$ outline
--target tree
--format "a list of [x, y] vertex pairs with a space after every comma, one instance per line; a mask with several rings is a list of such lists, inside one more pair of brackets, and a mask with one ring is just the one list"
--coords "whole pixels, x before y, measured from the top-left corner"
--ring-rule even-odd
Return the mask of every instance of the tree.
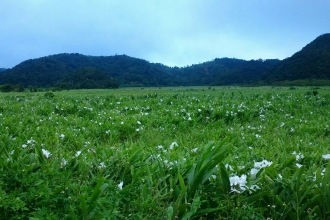
[[14, 87], [13, 86], [9, 84], [4, 84], [6, 85], [0, 85], [0, 91], [3, 92], [9, 92], [14, 91]]

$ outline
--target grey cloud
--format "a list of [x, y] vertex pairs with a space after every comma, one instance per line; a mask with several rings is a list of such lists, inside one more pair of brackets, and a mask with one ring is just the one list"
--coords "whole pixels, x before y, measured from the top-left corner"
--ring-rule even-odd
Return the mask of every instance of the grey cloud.
[[46, 1], [32, 0], [27, 1], [21, 0], [14, 1], [8, 0], [3, 0], [0, 10], [0, 30], [0, 67], [11, 67], [26, 59], [34, 58], [62, 52], [76, 52], [89, 55], [104, 55], [123, 54], [169, 65], [184, 66], [209, 60], [219, 57], [233, 57], [245, 59], [272, 58], [285, 58], [296, 52], [319, 35], [327, 32], [330, 25], [330, 16], [327, 12], [330, 2], [303, 2], [296, 0], [288, 2], [283, 0], [275, 1], [254, 0], [246, 2], [236, 0], [228, 1], [224, 0], [196, 1], [187, 0], [179, 1], [170, 0], [166, 1], [134, 0], [119, 1], [111, 0], [88, 1], [84, 0], [59, 1], [51, 0]]

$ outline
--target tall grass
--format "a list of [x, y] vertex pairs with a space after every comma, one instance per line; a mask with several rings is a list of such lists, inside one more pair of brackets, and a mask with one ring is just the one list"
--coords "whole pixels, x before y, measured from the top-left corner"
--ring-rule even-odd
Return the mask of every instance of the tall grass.
[[328, 88], [263, 88], [215, 87], [211, 90], [197, 87], [193, 88], [158, 88], [107, 90], [89, 90], [47, 93], [0, 93], [0, 219], [268, 219], [327, 219], [330, 215], [330, 192], [329, 188], [330, 168], [328, 160], [330, 156], [329, 100], [330, 92]]

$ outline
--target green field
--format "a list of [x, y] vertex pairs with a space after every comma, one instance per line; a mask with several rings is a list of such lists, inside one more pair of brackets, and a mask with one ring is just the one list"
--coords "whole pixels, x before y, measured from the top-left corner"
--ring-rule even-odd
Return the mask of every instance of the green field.
[[89, 90], [49, 92], [0, 93], [0, 219], [219, 219], [330, 219], [330, 129], [329, 125], [330, 111], [330, 87], [317, 88], [225, 87], [180, 87], [176, 88], [144, 88], [109, 90]]

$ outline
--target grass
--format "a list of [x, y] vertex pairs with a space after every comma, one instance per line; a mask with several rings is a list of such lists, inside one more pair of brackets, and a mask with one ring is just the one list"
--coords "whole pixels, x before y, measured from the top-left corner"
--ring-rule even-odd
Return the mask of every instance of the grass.
[[330, 128], [327, 120], [330, 116], [330, 91], [328, 87], [313, 88], [303, 87], [289, 88], [253, 87], [249, 88], [233, 87], [181, 87], [177, 88], [143, 88], [111, 90], [90, 90], [27, 93], [0, 93], [0, 219], [233, 219], [327, 219], [330, 215], [330, 166], [326, 156], [330, 152]]

